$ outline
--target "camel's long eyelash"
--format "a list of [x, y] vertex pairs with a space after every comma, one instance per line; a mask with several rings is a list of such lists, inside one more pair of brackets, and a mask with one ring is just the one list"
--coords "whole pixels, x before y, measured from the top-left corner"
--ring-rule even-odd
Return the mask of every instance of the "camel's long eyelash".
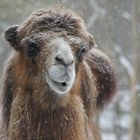
[[27, 56], [30, 57], [36, 57], [40, 50], [40, 49], [37, 43], [34, 41], [30, 39], [29, 38], [26, 42], [27, 48]]
[[80, 50], [79, 48], [76, 55], [77, 57], [77, 59], [78, 61], [82, 61], [83, 57], [87, 52], [87, 49], [85, 45], [81, 44], [80, 46]]

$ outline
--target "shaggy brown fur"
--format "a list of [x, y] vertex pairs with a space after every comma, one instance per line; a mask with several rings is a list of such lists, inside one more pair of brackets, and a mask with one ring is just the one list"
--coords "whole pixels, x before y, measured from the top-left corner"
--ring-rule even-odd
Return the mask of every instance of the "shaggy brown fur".
[[[100, 51], [94, 48], [94, 41], [92, 35], [86, 31], [83, 20], [79, 16], [68, 10], [53, 9], [49, 10], [39, 10], [31, 15], [22, 25], [9, 27], [5, 32], [5, 38], [15, 50], [6, 64], [6, 69], [4, 69], [4, 80], [2, 96], [3, 110], [2, 109], [3, 117], [3, 122], [5, 130], [5, 140], [25, 140], [23, 139], [32, 140], [101, 140], [99, 132], [93, 121], [98, 110], [108, 103], [115, 92], [115, 86], [116, 86], [114, 70], [108, 57]], [[25, 41], [27, 38], [31, 38], [38, 43], [39, 48], [43, 50], [43, 47], [53, 39], [59, 37], [64, 37], [66, 41], [70, 44], [72, 50], [75, 57], [76, 73], [76, 78], [75, 83], [69, 93], [59, 98], [46, 84], [41, 74], [44, 68], [44, 64], [46, 57], [46, 55], [38, 56], [31, 59], [27, 57]], [[78, 61], [76, 57], [76, 53], [78, 49], [79, 42], [86, 44], [88, 51], [82, 61]], [[49, 57], [49, 49], [47, 51], [47, 57]], [[45, 49], [41, 53], [45, 55]]]

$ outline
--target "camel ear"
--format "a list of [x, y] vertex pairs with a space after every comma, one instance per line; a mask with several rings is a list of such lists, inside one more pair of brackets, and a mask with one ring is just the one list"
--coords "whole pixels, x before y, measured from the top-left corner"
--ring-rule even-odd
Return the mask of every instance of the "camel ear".
[[13, 25], [9, 27], [5, 30], [4, 35], [5, 39], [9, 42], [11, 46], [15, 48], [17, 50], [19, 50], [18, 46], [19, 40], [19, 38], [17, 30], [19, 26], [20, 25]]

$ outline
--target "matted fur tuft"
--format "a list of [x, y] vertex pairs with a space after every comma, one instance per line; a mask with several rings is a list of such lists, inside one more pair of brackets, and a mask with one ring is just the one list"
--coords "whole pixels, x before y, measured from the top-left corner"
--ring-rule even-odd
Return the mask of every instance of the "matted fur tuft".
[[70, 10], [60, 7], [56, 7], [52, 8], [48, 9], [50, 10], [42, 9], [38, 10], [30, 15], [28, 19], [20, 26], [18, 30], [20, 34], [21, 39], [22, 38], [30, 34], [32, 34], [36, 32], [45, 31], [50, 31], [59, 32], [66, 31], [68, 35], [73, 35], [79, 37], [88, 42], [92, 45], [94, 46], [95, 43], [92, 35], [86, 31], [85, 23], [84, 22], [82, 18], [74, 13]]

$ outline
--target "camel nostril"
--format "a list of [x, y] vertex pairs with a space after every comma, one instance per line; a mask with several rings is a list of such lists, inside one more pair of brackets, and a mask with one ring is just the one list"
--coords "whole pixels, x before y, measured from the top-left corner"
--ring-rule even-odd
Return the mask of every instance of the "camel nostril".
[[73, 59], [69, 65], [72, 65], [74, 63]]
[[66, 67], [71, 65], [75, 62], [73, 60], [69, 60], [68, 58], [65, 60], [66, 59], [60, 56], [56, 56], [55, 59], [57, 63], [61, 64], [66, 66]]
[[66, 82], [61, 83], [62, 86], [66, 86], [67, 85]]
[[56, 61], [63, 64], [64, 63], [62, 59], [61, 58], [56, 56], [55, 59]]

